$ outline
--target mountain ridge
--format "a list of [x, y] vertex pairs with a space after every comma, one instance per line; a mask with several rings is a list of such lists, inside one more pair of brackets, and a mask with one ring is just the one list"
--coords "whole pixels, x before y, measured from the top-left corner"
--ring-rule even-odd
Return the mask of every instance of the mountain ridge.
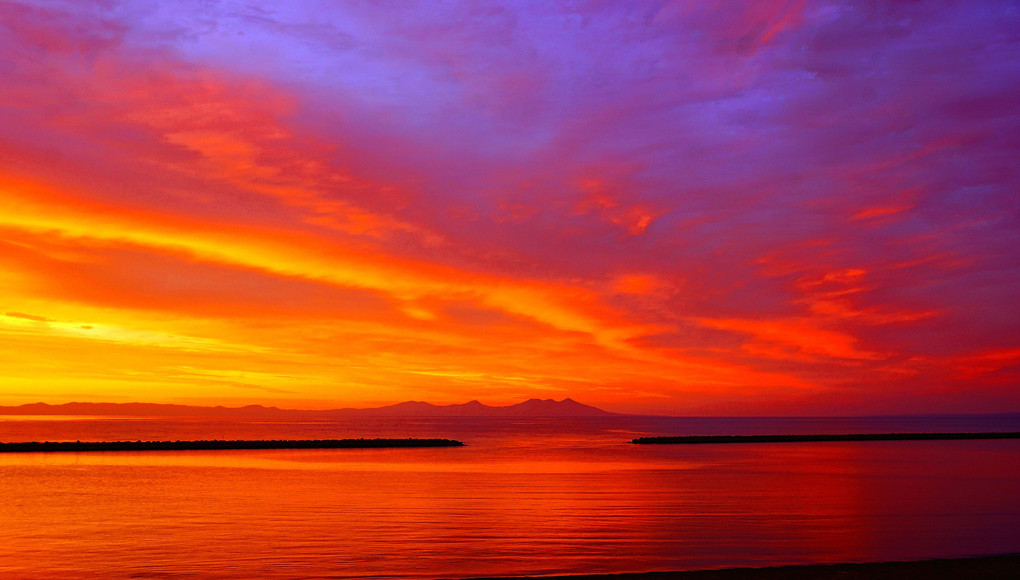
[[153, 403], [114, 403], [72, 402], [55, 405], [40, 402], [13, 406], [0, 406], [0, 415], [58, 415], [181, 417], [185, 416], [219, 418], [310, 418], [403, 417], [598, 417], [622, 415], [577, 402], [568, 397], [560, 401], [533, 398], [513, 405], [503, 406], [490, 406], [475, 400], [460, 404], [438, 405], [421, 401], [408, 401], [375, 408], [344, 408], [325, 410], [282, 409], [274, 406], [250, 405], [239, 407], [205, 406]]

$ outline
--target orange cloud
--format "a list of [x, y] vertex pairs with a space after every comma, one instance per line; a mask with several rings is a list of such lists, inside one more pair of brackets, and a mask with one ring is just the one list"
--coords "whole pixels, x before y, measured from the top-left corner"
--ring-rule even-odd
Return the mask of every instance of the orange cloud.
[[588, 178], [579, 181], [578, 186], [585, 194], [585, 198], [574, 206], [574, 214], [581, 215], [593, 214], [604, 221], [624, 229], [629, 235], [636, 236], [644, 234], [648, 228], [661, 214], [642, 204], [626, 204], [614, 198], [611, 194], [609, 184], [600, 179]]
[[[877, 359], [884, 358], [880, 354], [858, 349], [856, 338], [846, 333], [821, 327], [817, 320], [806, 318], [767, 320], [745, 319], [719, 319], [699, 318], [698, 322], [706, 327], [748, 334], [760, 343], [789, 347], [802, 354], [847, 359]], [[751, 350], [757, 354], [775, 352], [773, 348], [752, 345]]]
[[1020, 366], [1020, 348], [1008, 348], [1004, 349], [994, 349], [967, 355], [950, 358], [947, 364], [955, 370], [957, 380], [972, 380], [1012, 367]]
[[913, 206], [878, 206], [862, 210], [856, 213], [850, 218], [852, 221], [867, 220], [879, 218], [886, 218], [913, 209]]
[[803, 276], [796, 281], [795, 288], [802, 294], [796, 303], [807, 305], [812, 314], [825, 320], [836, 321], [852, 321], [856, 323], [875, 326], [898, 323], [913, 322], [938, 315], [938, 311], [924, 310], [892, 310], [880, 307], [863, 307], [855, 305], [868, 291], [873, 289], [867, 282], [868, 271], [860, 268], [853, 268], [828, 272], [822, 275]]
[[336, 169], [322, 159], [335, 154], [336, 147], [297, 135], [281, 121], [294, 110], [290, 98], [264, 85], [220, 78], [207, 71], [162, 71], [145, 75], [124, 75], [110, 69], [105, 97], [121, 109], [120, 117], [132, 123], [155, 131], [165, 142], [186, 150], [197, 157], [181, 161], [162, 158], [153, 160], [177, 172], [200, 178], [206, 183], [225, 182], [246, 193], [269, 197], [304, 212], [302, 219], [308, 223], [360, 236], [383, 237], [395, 231], [409, 232], [434, 240], [437, 235], [389, 216], [360, 207], [354, 200], [375, 196], [390, 196], [395, 185], [359, 175], [350, 169]]
[[17, 312], [6, 312], [5, 316], [27, 320], [39, 322], [52, 322], [52, 320], [41, 316]]
[[[582, 289], [543, 283], [516, 282], [469, 274], [447, 268], [370, 253], [359, 254], [308, 234], [211, 223], [102, 206], [68, 198], [39, 185], [0, 178], [0, 225], [35, 232], [52, 232], [64, 237], [116, 243], [127, 243], [186, 253], [198, 259], [254, 268], [280, 275], [322, 280], [343, 286], [380, 290], [401, 301], [412, 301], [432, 294], [455, 300], [473, 300], [504, 311], [534, 318], [560, 329], [592, 333], [611, 343], [610, 335], [620, 334], [621, 330], [607, 327], [596, 318], [573, 305], [594, 301], [592, 294]], [[622, 330], [622, 339], [640, 329]]]
[[665, 288], [665, 283], [656, 276], [648, 274], [625, 274], [614, 279], [612, 283], [612, 290], [620, 294], [641, 295], [654, 295], [662, 292]]

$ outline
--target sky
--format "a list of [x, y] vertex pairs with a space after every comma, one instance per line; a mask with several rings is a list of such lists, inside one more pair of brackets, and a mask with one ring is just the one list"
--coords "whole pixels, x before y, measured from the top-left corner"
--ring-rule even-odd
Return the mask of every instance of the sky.
[[613, 411], [685, 415], [826, 415], [1020, 411], [1020, 6], [1016, 2], [748, 1], [331, 2], [4, 0], [0, 10], [0, 404], [85, 401], [281, 406], [287, 408], [369, 407], [409, 400], [511, 404], [529, 398], [572, 398]]

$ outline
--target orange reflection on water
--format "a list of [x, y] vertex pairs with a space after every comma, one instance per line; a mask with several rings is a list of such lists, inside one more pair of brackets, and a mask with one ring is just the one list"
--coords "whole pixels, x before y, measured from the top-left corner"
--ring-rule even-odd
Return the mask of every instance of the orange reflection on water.
[[[469, 447], [433, 449], [201, 451], [25, 454], [0, 454], [0, 523], [0, 542], [9, 550], [0, 556], [0, 570], [16, 578], [77, 575], [125, 576], [163, 574], [286, 578], [316, 576], [460, 577], [685, 569], [701, 567], [924, 558], [1016, 551], [1020, 546], [1012, 531], [1020, 513], [1015, 487], [1020, 480], [1020, 441], [858, 442], [741, 445], [637, 446], [619, 441], [618, 425], [585, 431], [533, 422], [507, 423], [498, 428], [460, 427]], [[274, 428], [312, 429], [304, 424]]]
[[[464, 452], [456, 448], [437, 449], [394, 449], [244, 450], [143, 451], [15, 453], [0, 453], [0, 467], [57, 467], [70, 466], [83, 467], [106, 466], [143, 467], [201, 467], [227, 469], [248, 469], [320, 471], [455, 473], [574, 474], [643, 469], [647, 464], [637, 461], [618, 461], [592, 462], [569, 459], [478, 461], [472, 456], [458, 462], [458, 455]], [[675, 464], [670, 469], [684, 469], [683, 464]], [[693, 469], [697, 465], [692, 463], [686, 468]]]

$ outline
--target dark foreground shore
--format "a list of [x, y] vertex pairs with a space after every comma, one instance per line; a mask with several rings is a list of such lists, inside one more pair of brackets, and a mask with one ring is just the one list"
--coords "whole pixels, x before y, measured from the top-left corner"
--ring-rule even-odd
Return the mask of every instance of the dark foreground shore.
[[[900, 562], [786, 566], [758, 568], [736, 568], [712, 570], [561, 576], [542, 577], [543, 580], [781, 580], [1015, 580], [1020, 577], [1020, 554], [997, 556]], [[509, 578], [492, 578], [486, 580], [514, 580]]]
[[696, 444], [811, 442], [860, 441], [936, 440], [1020, 439], [1020, 432], [979, 432], [977, 433], [910, 433], [826, 434], [790, 435], [733, 435], [677, 436], [643, 437], [631, 440], [635, 444]]
[[172, 450], [232, 450], [255, 449], [315, 449], [382, 448], [454, 447], [465, 445], [460, 441], [445, 439], [376, 439], [289, 440], [223, 440], [157, 441], [52, 442], [34, 442], [0, 443], [0, 453], [23, 452], [73, 452], [96, 451], [149, 451]]

